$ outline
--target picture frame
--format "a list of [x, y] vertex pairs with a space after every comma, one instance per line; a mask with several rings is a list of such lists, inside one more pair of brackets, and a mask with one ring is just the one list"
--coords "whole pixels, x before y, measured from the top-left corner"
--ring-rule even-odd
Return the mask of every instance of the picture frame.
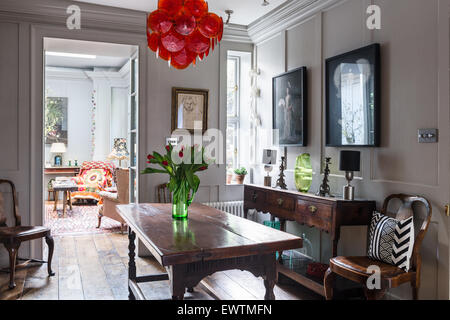
[[54, 143], [61, 143], [68, 144], [68, 97], [46, 97], [46, 101], [44, 119], [44, 140], [46, 145], [50, 145]]
[[273, 129], [278, 131], [279, 135], [278, 140], [273, 142], [282, 147], [295, 146], [307, 147], [308, 135], [307, 120], [308, 116], [307, 111], [307, 67], [300, 67], [274, 77], [272, 82], [273, 98]]
[[172, 114], [171, 118], [172, 126], [172, 132], [183, 129], [188, 131], [193, 135], [195, 127], [195, 121], [201, 124], [196, 127], [202, 130], [203, 135], [207, 131], [208, 127], [209, 89], [194, 89], [174, 87], [172, 89]]
[[326, 104], [325, 109], [326, 117], [326, 147], [380, 147], [381, 100], [380, 81], [381, 70], [380, 57], [380, 45], [376, 43], [337, 56], [326, 59], [326, 85]]

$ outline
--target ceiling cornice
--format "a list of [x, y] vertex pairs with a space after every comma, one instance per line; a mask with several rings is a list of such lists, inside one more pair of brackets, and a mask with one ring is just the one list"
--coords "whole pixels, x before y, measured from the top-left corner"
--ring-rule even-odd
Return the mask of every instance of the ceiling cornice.
[[80, 7], [81, 11], [81, 28], [85, 28], [101, 30], [113, 30], [126, 32], [130, 32], [143, 35], [145, 38], [146, 18], [146, 12], [131, 10], [72, 1], [60, 0], [0, 0], [0, 14], [14, 20], [41, 23], [64, 26], [66, 25], [66, 21], [69, 16], [66, 11], [70, 5], [76, 5]]
[[277, 8], [249, 25], [248, 30], [249, 36], [253, 43], [257, 44], [284, 30], [285, 30], [294, 25], [297, 24], [325, 8], [342, 0], [290, 0]]
[[247, 26], [235, 24], [228, 24], [224, 26], [224, 32], [223, 39], [224, 41], [237, 42], [248, 43], [252, 43], [252, 41], [250, 37], [249, 38], [248, 28]]

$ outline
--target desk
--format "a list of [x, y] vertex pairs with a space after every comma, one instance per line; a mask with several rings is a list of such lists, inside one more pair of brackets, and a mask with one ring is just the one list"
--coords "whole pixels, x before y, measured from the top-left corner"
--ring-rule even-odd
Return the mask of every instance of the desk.
[[[265, 296], [266, 300], [276, 299], [273, 292], [277, 274], [276, 269], [277, 262], [275, 252], [282, 250], [288, 250], [302, 247], [302, 239], [296, 236], [285, 233], [239, 217], [199, 204], [193, 204], [189, 209], [189, 219], [184, 221], [173, 220], [171, 214], [172, 204], [133, 204], [117, 206], [118, 211], [129, 227], [129, 278], [128, 283], [130, 300], [140, 300], [145, 298], [138, 284], [144, 282], [170, 280], [170, 287], [173, 300], [183, 299], [186, 288], [190, 289], [196, 286], [203, 278], [216, 272], [235, 269], [246, 270], [263, 279], [266, 291]], [[135, 243], [136, 235], [150, 251], [158, 262], [167, 269], [167, 274], [162, 274], [143, 276], [136, 276], [135, 253]]]
[[[273, 216], [279, 218], [281, 222], [281, 230], [285, 231], [286, 221], [294, 221], [300, 224], [316, 228], [331, 235], [332, 247], [332, 257], [337, 256], [337, 248], [339, 240], [341, 226], [346, 226], [369, 225], [373, 211], [376, 209], [376, 201], [359, 200], [349, 201], [337, 198], [321, 197], [309, 194], [254, 185], [244, 185], [244, 208], [245, 218], [249, 209], [255, 209], [260, 212], [269, 213]], [[312, 261], [303, 256], [301, 261], [297, 261], [298, 263], [288, 266], [281, 258], [278, 268], [278, 272], [305, 286], [319, 294], [325, 296], [323, 284], [323, 279], [315, 279], [306, 275], [306, 266]]]

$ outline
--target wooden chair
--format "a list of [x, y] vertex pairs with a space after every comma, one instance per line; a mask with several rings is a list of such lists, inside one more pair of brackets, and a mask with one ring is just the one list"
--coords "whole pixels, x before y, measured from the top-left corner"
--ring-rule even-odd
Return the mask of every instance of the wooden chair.
[[[402, 204], [394, 217], [399, 220], [404, 220], [414, 215], [415, 226], [420, 220], [412, 205], [416, 203], [422, 203], [426, 210], [426, 216], [420, 228], [415, 228], [416, 231], [419, 230], [416, 236], [411, 259], [411, 270], [407, 272], [393, 265], [370, 259], [369, 257], [336, 257], [330, 259], [330, 266], [325, 275], [324, 280], [326, 299], [330, 301], [333, 297], [333, 287], [336, 274], [355, 282], [363, 284], [366, 297], [369, 300], [373, 300], [380, 299], [384, 296], [386, 289], [398, 287], [399, 285], [410, 282], [412, 289], [412, 295], [414, 300], [418, 300], [418, 295], [420, 284], [421, 266], [421, 262], [420, 248], [430, 223], [432, 214], [432, 207], [428, 200], [422, 197], [400, 194], [387, 197], [384, 202], [381, 213], [388, 216], [388, 207], [391, 201], [395, 199], [400, 200]], [[381, 288], [372, 290], [367, 289], [367, 279], [374, 274], [368, 271], [369, 266], [378, 266], [381, 271]]]
[[171, 203], [172, 200], [170, 191], [168, 188], [167, 184], [162, 184], [158, 186], [157, 187], [157, 195], [158, 203]]
[[[22, 268], [30, 262], [37, 262], [44, 263], [46, 262], [33, 259], [23, 259], [17, 258], [19, 248], [22, 242], [43, 238], [45, 238], [48, 248], [48, 273], [50, 277], [56, 274], [51, 270], [51, 265], [54, 248], [54, 241], [51, 235], [50, 229], [40, 226], [21, 226], [21, 218], [18, 209], [18, 203], [16, 191], [14, 184], [10, 181], [0, 179], [0, 185], [9, 185], [11, 189], [13, 204], [13, 210], [15, 222], [15, 226], [9, 228], [6, 223], [6, 218], [3, 194], [0, 191], [0, 243], [2, 243], [8, 251], [9, 255], [10, 269], [9, 267], [10, 277], [9, 288], [12, 289], [16, 286], [14, 280], [15, 272], [16, 268]], [[21, 264], [16, 264], [17, 260], [26, 260], [26, 262]]]

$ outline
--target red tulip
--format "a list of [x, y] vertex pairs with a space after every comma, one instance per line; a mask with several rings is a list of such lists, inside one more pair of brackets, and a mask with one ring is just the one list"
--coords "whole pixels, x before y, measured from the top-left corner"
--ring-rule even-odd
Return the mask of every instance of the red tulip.
[[199, 168], [199, 171], [204, 171], [208, 169], [208, 167], [206, 166], [202, 166], [204, 167]]
[[179, 153], [179, 157], [182, 158], [184, 157], [184, 154], [181, 150]]
[[155, 157], [151, 155], [148, 155], [147, 158], [149, 160], [155, 159]]
[[168, 161], [164, 161], [162, 162], [163, 166], [168, 166], [169, 165]]
[[168, 145], [165, 147], [168, 152], [170, 151], [170, 146]]

